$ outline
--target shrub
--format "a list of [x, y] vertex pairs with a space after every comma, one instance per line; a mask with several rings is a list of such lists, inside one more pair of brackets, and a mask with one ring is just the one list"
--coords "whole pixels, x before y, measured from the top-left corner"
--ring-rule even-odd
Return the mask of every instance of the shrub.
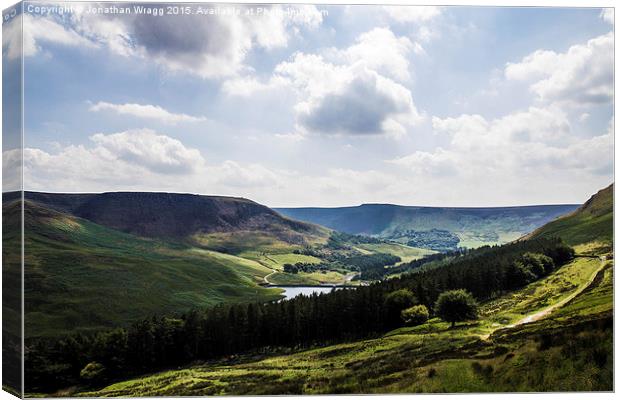
[[80, 374], [80, 378], [85, 381], [91, 384], [96, 384], [103, 381], [105, 373], [105, 367], [101, 364], [97, 362], [90, 362], [81, 370]]
[[415, 326], [420, 325], [424, 323], [428, 320], [429, 316], [429, 312], [426, 306], [422, 305], [416, 305], [406, 309], [401, 312], [401, 318], [406, 326]]

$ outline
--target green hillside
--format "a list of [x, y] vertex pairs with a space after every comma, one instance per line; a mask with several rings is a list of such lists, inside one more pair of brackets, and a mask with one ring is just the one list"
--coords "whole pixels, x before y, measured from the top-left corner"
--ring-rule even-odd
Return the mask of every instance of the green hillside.
[[[279, 290], [264, 288], [258, 285], [271, 270], [256, 262], [196, 249], [189, 246], [169, 243], [159, 240], [141, 238], [104, 227], [79, 218], [47, 209], [34, 203], [25, 202], [25, 323], [28, 336], [54, 336], [78, 330], [91, 331], [126, 324], [148, 315], [159, 313], [178, 313], [192, 308], [208, 306], [224, 301], [270, 300], [279, 298]], [[19, 212], [19, 203], [5, 205], [5, 218], [16, 219]]]
[[587, 202], [571, 214], [559, 218], [549, 223], [533, 232], [529, 237], [549, 237], [556, 236], [560, 237], [567, 243], [573, 245], [580, 245], [592, 242], [609, 247], [613, 239], [613, 183], [606, 188], [601, 190], [590, 198]]

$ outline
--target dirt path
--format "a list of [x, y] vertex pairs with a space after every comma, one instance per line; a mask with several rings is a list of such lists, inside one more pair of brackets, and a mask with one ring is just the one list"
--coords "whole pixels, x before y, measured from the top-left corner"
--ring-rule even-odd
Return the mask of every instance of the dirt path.
[[264, 276], [263, 280], [264, 279], [265, 284], [270, 285], [271, 285], [271, 284], [268, 279], [268, 277], [278, 272], [277, 270], [273, 269], [272, 268], [272, 272], [265, 276]]
[[[555, 310], [565, 305], [589, 288], [596, 279], [600, 272], [604, 270], [606, 258], [605, 256], [598, 257], [601, 261], [599, 266], [592, 274], [589, 279], [574, 292], [560, 301], [544, 309], [525, 317], [513, 324], [499, 327], [495, 330], [512, 328], [521, 325], [533, 322], [541, 319], [547, 316]], [[482, 340], [487, 340], [493, 332], [481, 336]]]
[[541, 319], [545, 317], [551, 313], [555, 310], [565, 305], [576, 297], [590, 287], [590, 286], [594, 281], [605, 265], [606, 257], [604, 256], [599, 257], [600, 261], [600, 267], [595, 270], [586, 283], [585, 283], [574, 292], [565, 298], [558, 302], [548, 307], [533, 314], [527, 316], [520, 320], [514, 324], [506, 326], [505, 328], [509, 328], [520, 325], [536, 321]]

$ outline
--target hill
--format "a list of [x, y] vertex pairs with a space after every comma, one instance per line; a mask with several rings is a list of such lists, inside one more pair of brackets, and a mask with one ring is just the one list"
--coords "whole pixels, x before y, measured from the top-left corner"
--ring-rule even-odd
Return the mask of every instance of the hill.
[[384, 204], [365, 204], [357, 207], [325, 208], [279, 208], [275, 210], [290, 218], [322, 225], [335, 230], [347, 233], [369, 235], [396, 240], [411, 246], [443, 251], [454, 249], [459, 246], [472, 248], [484, 245], [502, 244], [514, 240], [556, 218], [575, 210], [580, 205], [552, 205], [513, 207], [471, 208], [428, 207], [403, 206]]
[[573, 245], [581, 245], [591, 242], [595, 242], [604, 246], [611, 246], [613, 239], [613, 191], [614, 187], [612, 183], [611, 185], [595, 194], [579, 208], [568, 215], [559, 218], [541, 227], [533, 232], [528, 238], [559, 236], [567, 243]]
[[[277, 289], [262, 288], [259, 284], [271, 269], [253, 261], [202, 250], [184, 244], [172, 243], [159, 239], [143, 238], [108, 228], [78, 217], [47, 208], [27, 200], [24, 205], [25, 243], [25, 323], [28, 336], [54, 336], [77, 331], [92, 331], [129, 324], [139, 318], [157, 313], [176, 313], [225, 301], [272, 300], [280, 297]], [[3, 215], [8, 221], [18, 220], [21, 209], [19, 201], [3, 205]], [[11, 246], [11, 241], [20, 241], [18, 235], [3, 244]]]
[[62, 194], [31, 192], [25, 192], [25, 199], [42, 204], [52, 209], [79, 217], [109, 228], [143, 237], [173, 239], [185, 239], [197, 234], [220, 233], [242, 231], [257, 231], [271, 234], [285, 241], [302, 244], [307, 236], [327, 238], [327, 231], [314, 225], [285, 218], [269, 208], [244, 198], [168, 193], [140, 192], [116, 192], [96, 194]]
[[[376, 244], [352, 243], [341, 237], [337, 245], [328, 229], [311, 224], [290, 220], [263, 206], [245, 199], [156, 193], [109, 193], [98, 195], [70, 195], [27, 192], [24, 205], [25, 233], [26, 331], [29, 337], [55, 337], [71, 331], [89, 332], [128, 324], [147, 315], [179, 313], [216, 304], [280, 299], [282, 290], [268, 287], [272, 284], [316, 285], [321, 284], [356, 284], [350, 280], [359, 273], [355, 264], [357, 254], [394, 253], [400, 262], [421, 258], [429, 251], [380, 242]], [[19, 226], [20, 201], [6, 196], [3, 210], [6, 226]], [[5, 249], [19, 248], [20, 236], [7, 234], [3, 244]], [[304, 270], [297, 273], [285, 273], [284, 266], [295, 264]], [[4, 275], [8, 282], [12, 270], [17, 279], [20, 275], [18, 262]]]

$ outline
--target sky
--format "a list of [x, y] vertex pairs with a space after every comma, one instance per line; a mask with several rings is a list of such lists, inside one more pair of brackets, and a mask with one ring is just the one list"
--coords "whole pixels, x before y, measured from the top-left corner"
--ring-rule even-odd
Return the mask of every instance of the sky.
[[[3, 57], [6, 69], [19, 64], [21, 49], [24, 55], [24, 189], [55, 192], [160, 191], [245, 197], [273, 207], [344, 206], [372, 203], [436, 206], [499, 206], [582, 202], [613, 181], [613, 40], [613, 9], [585, 8], [417, 7], [351, 6], [221, 6], [216, 16], [207, 4], [169, 9], [161, 3], [147, 7], [165, 14], [139, 12], [131, 4], [115, 3], [118, 8], [130, 7], [127, 14], [111, 13], [110, 4], [74, 3], [76, 9], [63, 12], [55, 7], [72, 3], [50, 3], [38, 8], [26, 3], [24, 13], [3, 26]], [[18, 150], [4, 146], [4, 168], [19, 162]], [[17, 28], [23, 19], [23, 39]]]

